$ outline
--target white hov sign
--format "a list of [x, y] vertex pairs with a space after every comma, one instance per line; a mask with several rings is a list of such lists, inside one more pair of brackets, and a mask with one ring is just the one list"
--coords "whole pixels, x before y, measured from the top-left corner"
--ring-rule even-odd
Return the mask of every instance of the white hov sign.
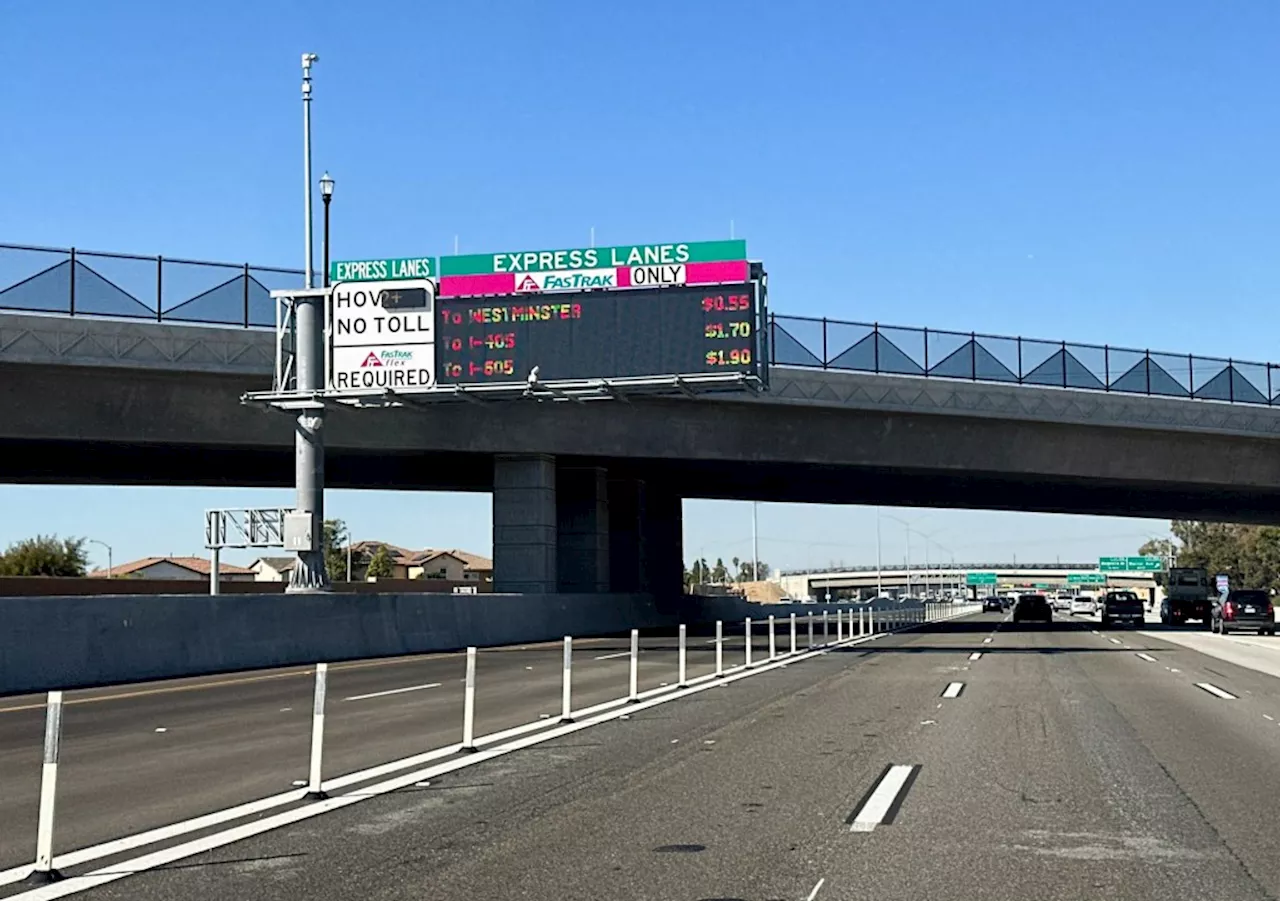
[[435, 385], [434, 323], [435, 283], [427, 279], [376, 282], [342, 282], [332, 288], [328, 312], [328, 385], [331, 390], [375, 393], [387, 388], [404, 393], [430, 391]]

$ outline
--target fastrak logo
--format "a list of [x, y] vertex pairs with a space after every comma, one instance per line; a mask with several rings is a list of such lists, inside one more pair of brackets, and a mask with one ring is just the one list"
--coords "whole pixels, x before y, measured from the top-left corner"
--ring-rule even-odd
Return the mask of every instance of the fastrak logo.
[[363, 367], [379, 367], [383, 365], [382, 362], [375, 353], [371, 351], [364, 360], [361, 365]]

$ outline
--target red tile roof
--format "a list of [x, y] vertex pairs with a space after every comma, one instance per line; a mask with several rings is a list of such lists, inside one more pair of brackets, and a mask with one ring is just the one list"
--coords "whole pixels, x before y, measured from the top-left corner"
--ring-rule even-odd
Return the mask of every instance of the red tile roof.
[[[186, 569], [200, 575], [209, 575], [211, 568], [210, 560], [198, 557], [174, 556], [170, 557], [148, 557], [114, 566], [109, 570], [104, 569], [96, 570], [88, 574], [91, 578], [120, 577], [139, 572], [159, 563], [166, 563]], [[254, 570], [220, 561], [219, 570], [220, 574], [241, 574], [252, 575]]]

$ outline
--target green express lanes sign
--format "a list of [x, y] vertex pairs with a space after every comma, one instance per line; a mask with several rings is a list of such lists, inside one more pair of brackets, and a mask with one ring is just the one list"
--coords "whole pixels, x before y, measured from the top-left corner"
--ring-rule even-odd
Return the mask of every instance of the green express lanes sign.
[[997, 574], [993, 572], [971, 572], [966, 574], [966, 585], [972, 586], [983, 585], [989, 585], [993, 586], [997, 584]]
[[433, 278], [437, 270], [434, 259], [430, 257], [415, 257], [411, 258], [388, 258], [330, 262], [330, 281], [335, 284], [351, 281], [383, 281]]
[[743, 283], [749, 278], [745, 240], [629, 245], [537, 251], [520, 251], [443, 257], [440, 262], [440, 297], [480, 296], [572, 291]]

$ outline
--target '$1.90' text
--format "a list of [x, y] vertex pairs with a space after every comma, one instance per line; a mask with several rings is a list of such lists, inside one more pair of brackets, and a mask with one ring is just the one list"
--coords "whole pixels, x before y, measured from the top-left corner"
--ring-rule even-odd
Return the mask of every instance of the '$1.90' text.
[[750, 365], [752, 358], [751, 350], [746, 348], [741, 349], [736, 348], [728, 350], [716, 350], [708, 351], [705, 356], [706, 364], [711, 367], [720, 366], [741, 366]]

